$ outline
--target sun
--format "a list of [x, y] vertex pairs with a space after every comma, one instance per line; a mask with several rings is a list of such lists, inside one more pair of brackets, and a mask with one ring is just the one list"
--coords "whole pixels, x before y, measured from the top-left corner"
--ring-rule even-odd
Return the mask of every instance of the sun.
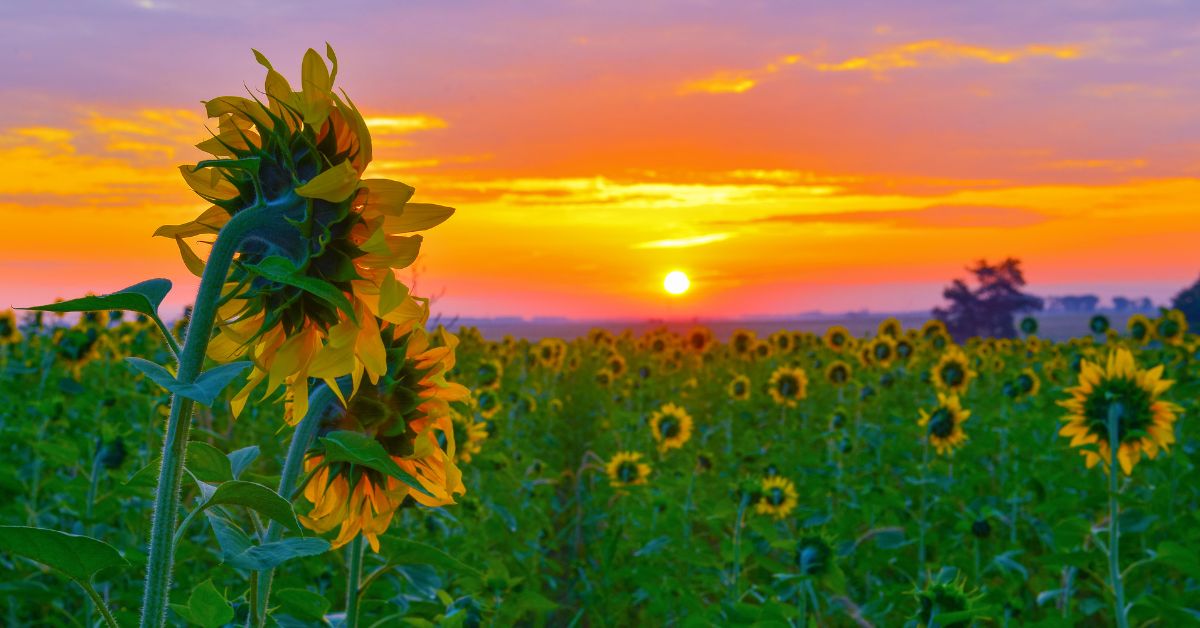
[[682, 294], [688, 290], [690, 286], [690, 281], [687, 275], [683, 271], [676, 270], [668, 273], [664, 279], [663, 285], [665, 290], [672, 295], [678, 295]]

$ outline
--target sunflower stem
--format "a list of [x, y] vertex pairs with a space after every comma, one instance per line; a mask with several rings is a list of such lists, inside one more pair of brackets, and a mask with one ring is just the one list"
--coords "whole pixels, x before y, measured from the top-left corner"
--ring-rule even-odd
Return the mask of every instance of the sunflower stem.
[[923, 445], [923, 452], [920, 479], [921, 490], [918, 523], [919, 535], [918, 558], [917, 566], [918, 570], [918, 582], [923, 586], [925, 579], [926, 545], [925, 538], [926, 526], [925, 522], [926, 516], [926, 497], [927, 491], [926, 482], [929, 457], [929, 440], [926, 436]]
[[346, 609], [345, 624], [346, 628], [357, 628], [358, 618], [359, 593], [362, 570], [363, 548], [363, 534], [357, 534], [351, 543], [348, 550], [348, 569], [346, 591]]
[[[178, 517], [180, 492], [194, 402], [178, 395], [173, 395], [164, 437], [161, 464], [156, 490], [141, 619], [141, 628], [157, 628], [165, 625], [174, 554], [173, 538]], [[217, 302], [234, 256], [240, 244], [253, 229], [268, 220], [268, 213], [252, 208], [235, 214], [221, 230], [214, 244], [203, 273], [179, 362], [176, 381], [184, 385], [193, 383], [200, 373], [213, 329]]]
[[[309, 397], [309, 408], [306, 415], [295, 428], [281, 472], [278, 494], [291, 501], [303, 463], [303, 459], [311, 443], [323, 416], [336, 398], [334, 391], [322, 382], [315, 386]], [[261, 615], [255, 614], [248, 623], [260, 627], [265, 625], [270, 592], [273, 579], [274, 569], [256, 572], [255, 579], [257, 583], [256, 596], [257, 608], [261, 611]], [[267, 529], [263, 544], [278, 541], [282, 535], [282, 525], [272, 520]]]
[[1120, 440], [1119, 426], [1123, 411], [1122, 405], [1117, 401], [1109, 406], [1107, 421], [1110, 456], [1108, 472], [1109, 480], [1108, 492], [1109, 510], [1109, 536], [1108, 559], [1111, 587], [1113, 592], [1115, 617], [1118, 628], [1128, 628], [1128, 622], [1125, 612], [1125, 603], [1121, 572], [1119, 566], [1119, 544], [1120, 534], [1118, 492], [1118, 479]]

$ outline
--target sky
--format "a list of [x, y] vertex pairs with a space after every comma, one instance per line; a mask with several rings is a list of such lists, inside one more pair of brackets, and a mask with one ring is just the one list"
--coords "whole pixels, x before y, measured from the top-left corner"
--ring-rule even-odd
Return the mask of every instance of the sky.
[[[1163, 304], [1200, 272], [1200, 4], [1192, 2], [1081, 0], [1026, 2], [857, 1], [633, 2], [243, 2], [220, 5], [166, 0], [49, 2], [0, 4], [0, 245], [0, 308], [110, 291], [156, 276], [176, 282], [167, 311], [191, 301], [196, 285], [169, 239], [150, 237], [157, 225], [186, 222], [208, 206], [183, 183], [176, 166], [202, 158], [193, 145], [209, 136], [202, 101], [262, 89], [264, 74], [250, 50], [261, 50], [296, 85], [303, 51], [332, 44], [339, 58], [338, 82], [367, 116], [377, 150], [368, 176], [399, 179], [417, 188], [415, 200], [457, 207], [450, 221], [428, 232], [418, 264], [401, 274], [445, 316], [516, 316], [716, 318], [815, 311], [920, 310], [941, 303], [941, 289], [976, 259], [1020, 258], [1032, 293], [1147, 296]], [[663, 292], [662, 277], [677, 268], [691, 276], [692, 290], [676, 298]]]

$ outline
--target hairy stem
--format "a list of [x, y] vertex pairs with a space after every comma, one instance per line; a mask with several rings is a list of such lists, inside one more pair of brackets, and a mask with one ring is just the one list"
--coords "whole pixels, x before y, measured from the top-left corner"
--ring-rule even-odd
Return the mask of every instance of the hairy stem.
[[1125, 604], [1122, 578], [1119, 566], [1119, 544], [1120, 536], [1118, 494], [1119, 452], [1120, 447], [1119, 434], [1119, 425], [1123, 409], [1120, 403], [1114, 403], [1109, 407], [1108, 420], [1108, 440], [1110, 449], [1108, 498], [1109, 504], [1109, 535], [1108, 560], [1111, 586], [1114, 598], [1116, 625], [1120, 628], [1128, 628], [1128, 622], [1125, 612]]

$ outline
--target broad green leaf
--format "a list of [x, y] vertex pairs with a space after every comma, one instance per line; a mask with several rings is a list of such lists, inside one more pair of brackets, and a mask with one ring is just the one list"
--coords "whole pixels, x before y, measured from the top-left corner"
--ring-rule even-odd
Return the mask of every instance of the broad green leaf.
[[475, 567], [463, 562], [447, 553], [433, 546], [417, 541], [386, 535], [380, 538], [381, 543], [380, 554], [388, 558], [390, 564], [426, 564], [452, 572], [466, 573], [482, 576], [482, 572]]
[[194, 588], [188, 602], [189, 615], [188, 620], [205, 628], [218, 628], [232, 621], [234, 616], [233, 608], [222, 593], [216, 589], [209, 579]]
[[0, 549], [37, 561], [57, 570], [77, 581], [87, 583], [101, 570], [111, 567], [128, 566], [128, 562], [116, 549], [104, 542], [88, 537], [69, 534], [55, 530], [20, 526], [0, 526]]
[[172, 283], [166, 279], [150, 279], [110, 294], [99, 296], [88, 296], [56, 303], [19, 309], [36, 310], [54, 312], [76, 312], [106, 310], [121, 310], [138, 312], [157, 319], [157, 309], [172, 287]]
[[395, 478], [424, 494], [432, 497], [433, 495], [427, 490], [412, 476], [399, 467], [391, 458], [378, 441], [361, 433], [349, 431], [335, 431], [320, 439], [325, 447], [325, 459], [331, 462], [348, 462], [370, 468]]
[[241, 361], [220, 365], [202, 373], [194, 383], [182, 384], [165, 368], [153, 362], [138, 357], [129, 357], [125, 360], [134, 368], [168, 391], [207, 406], [211, 406], [216, 398], [229, 383], [253, 363], [247, 361]]
[[235, 523], [214, 511], [210, 510], [203, 512], [211, 526], [221, 552], [223, 560], [227, 560], [244, 552], [253, 546], [249, 536]]
[[234, 480], [238, 478], [245, 469], [258, 457], [260, 450], [258, 446], [253, 445], [229, 453], [227, 457], [230, 463]]
[[305, 276], [286, 258], [278, 256], [269, 256], [257, 264], [245, 264], [244, 267], [252, 272], [272, 281], [304, 290], [334, 306], [345, 314], [353, 321], [357, 321], [353, 307], [342, 291], [327, 282], [311, 277]]
[[330, 543], [324, 539], [313, 537], [302, 538], [298, 537], [293, 537], [274, 542], [250, 547], [240, 554], [227, 558], [225, 562], [233, 567], [252, 571], [261, 571], [273, 568], [291, 559], [322, 554], [330, 549]]
[[272, 520], [294, 531], [300, 531], [300, 526], [290, 503], [268, 487], [256, 483], [238, 480], [222, 482], [201, 509], [219, 505], [247, 507]]
[[327, 598], [317, 593], [306, 589], [290, 588], [280, 590], [273, 596], [279, 603], [282, 611], [297, 618], [320, 622], [331, 605]]
[[201, 441], [192, 441], [188, 443], [187, 452], [186, 467], [196, 479], [210, 483], [216, 483], [227, 482], [234, 479], [230, 461], [219, 449]]

